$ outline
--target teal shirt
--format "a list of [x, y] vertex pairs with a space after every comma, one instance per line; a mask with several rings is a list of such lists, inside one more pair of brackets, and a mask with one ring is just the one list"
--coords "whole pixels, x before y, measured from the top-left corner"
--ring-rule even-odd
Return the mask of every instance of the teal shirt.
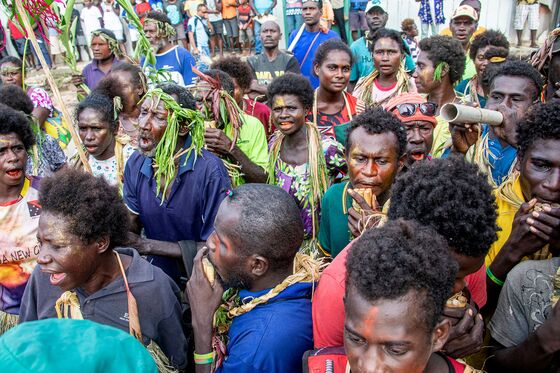
[[[350, 79], [351, 82], [357, 81], [362, 77], [366, 76], [372, 73], [375, 68], [371, 52], [368, 48], [364, 37], [361, 37], [352, 43], [350, 47], [353, 55], [354, 61], [351, 72]], [[404, 42], [407, 52], [405, 59], [405, 67], [408, 72], [412, 73], [415, 69], [416, 65], [413, 59], [410, 55], [410, 50], [405, 40]]]
[[[347, 193], [343, 196], [345, 189], [349, 182], [343, 182], [332, 186], [327, 190], [322, 199], [321, 208], [321, 215], [318, 239], [322, 249], [330, 254], [334, 258], [351, 242], [351, 234], [348, 228], [348, 213], [347, 209], [352, 206], [352, 197]], [[343, 209], [343, 197], [345, 197], [346, 210]]]

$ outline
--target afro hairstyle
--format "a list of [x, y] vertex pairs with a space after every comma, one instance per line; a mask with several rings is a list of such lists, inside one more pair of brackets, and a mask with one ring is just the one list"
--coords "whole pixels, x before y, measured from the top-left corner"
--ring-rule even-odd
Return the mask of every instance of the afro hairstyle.
[[362, 297], [372, 303], [385, 299], [395, 300], [414, 292], [419, 304], [413, 312], [421, 312], [426, 332], [431, 333], [435, 327], [443, 311], [444, 304], [451, 293], [458, 266], [449, 251], [445, 240], [431, 228], [410, 220], [401, 219], [388, 222], [380, 228], [367, 230], [353, 244], [346, 261], [346, 298], [351, 294], [350, 289], [354, 289]]
[[523, 158], [525, 154], [537, 140], [546, 140], [551, 139], [556, 140], [560, 140], [560, 101], [553, 100], [546, 103], [542, 103], [532, 106], [525, 118], [517, 125], [517, 135], [518, 151], [521, 158]]
[[412, 30], [414, 25], [415, 27], [416, 25], [414, 19], [410, 18], [405, 18], [401, 23], [401, 31], [405, 33]]
[[6, 135], [12, 133], [16, 134], [22, 142], [26, 150], [29, 151], [33, 145], [35, 145], [36, 141], [29, 122], [30, 120], [20, 111], [14, 109], [4, 104], [0, 103], [0, 135]]
[[392, 186], [391, 201], [388, 214], [389, 219], [410, 219], [431, 227], [446, 239], [450, 248], [457, 253], [465, 256], [478, 258], [487, 254], [493, 242], [497, 239], [496, 210], [495, 198], [492, 193], [492, 189], [487, 181], [487, 176], [481, 173], [476, 165], [467, 162], [461, 157], [452, 157], [445, 159], [436, 159], [424, 162], [415, 162], [408, 170], [397, 177]]
[[510, 45], [507, 38], [504, 34], [499, 31], [495, 30], [488, 30], [480, 34], [475, 37], [471, 44], [469, 52], [469, 57], [474, 61], [480, 49], [490, 46], [503, 48], [509, 50]]
[[299, 209], [293, 198], [281, 188], [273, 185], [261, 184], [245, 184], [234, 189], [230, 196], [226, 197], [223, 203], [233, 208], [239, 215], [239, 220], [231, 230], [243, 255], [247, 256], [258, 254], [268, 259], [271, 271], [281, 271], [293, 265], [293, 260], [303, 241], [303, 235], [304, 231]]
[[511, 76], [524, 77], [533, 83], [534, 90], [533, 91], [533, 100], [538, 100], [543, 87], [544, 82], [542, 77], [538, 70], [525, 61], [515, 60], [509, 60], [504, 63], [497, 69], [492, 69], [487, 78], [490, 87], [492, 87], [493, 83], [497, 77], [504, 76]]
[[356, 116], [354, 116], [347, 129], [347, 143], [346, 147], [348, 155], [352, 144], [352, 139], [351, 135], [353, 131], [360, 127], [362, 128], [370, 135], [380, 134], [389, 132], [395, 135], [397, 142], [397, 153], [399, 157], [405, 154], [407, 145], [407, 133], [405, 128], [401, 121], [393, 114], [384, 110], [380, 107], [374, 107], [367, 110]]
[[250, 66], [247, 62], [242, 61], [239, 57], [223, 57], [218, 60], [211, 65], [211, 69], [216, 69], [224, 72], [236, 81], [240, 88], [244, 91], [248, 91], [250, 87], [252, 80], [253, 74], [252, 70]]
[[25, 91], [20, 87], [16, 85], [9, 84], [0, 86], [0, 102], [18, 111], [22, 112], [27, 115], [31, 115], [34, 109], [33, 103]]
[[102, 237], [107, 236], [110, 240], [110, 248], [126, 245], [129, 228], [129, 223], [127, 210], [117, 188], [109, 185], [104, 178], [96, 177], [77, 169], [67, 168], [58, 172], [51, 177], [44, 178], [41, 183], [39, 200], [43, 213], [48, 212], [58, 216], [66, 223], [67, 232], [76, 236], [84, 243], [89, 244]]
[[300, 74], [288, 73], [274, 79], [268, 87], [267, 94], [267, 100], [269, 105], [272, 105], [274, 97], [278, 95], [292, 95], [297, 97], [304, 108], [308, 110], [312, 108], [313, 103], [314, 91], [308, 79]]
[[115, 76], [119, 76], [121, 72], [128, 73], [130, 81], [134, 87], [143, 89], [142, 90], [141, 98], [146, 92], [147, 86], [146, 78], [140, 67], [124, 62], [112, 67], [110, 74], [101, 79], [95, 89], [95, 91], [98, 91], [108, 96], [112, 99], [117, 96], [122, 98], [126, 95], [123, 91], [124, 86], [114, 79]]
[[452, 85], [460, 81], [464, 72], [466, 63], [465, 58], [465, 53], [461, 44], [458, 40], [448, 36], [441, 36], [437, 35], [421, 40], [419, 44], [420, 50], [428, 54], [428, 59], [432, 62], [434, 70], [442, 62], [446, 63], [449, 67], [449, 72], [448, 74]]

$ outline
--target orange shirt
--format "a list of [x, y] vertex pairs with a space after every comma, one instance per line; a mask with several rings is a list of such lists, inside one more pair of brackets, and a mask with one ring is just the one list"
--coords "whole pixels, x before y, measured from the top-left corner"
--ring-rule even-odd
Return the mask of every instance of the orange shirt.
[[236, 18], [237, 14], [236, 4], [237, 6], [236, 0], [223, 0], [222, 5], [222, 15], [223, 19], [231, 19]]

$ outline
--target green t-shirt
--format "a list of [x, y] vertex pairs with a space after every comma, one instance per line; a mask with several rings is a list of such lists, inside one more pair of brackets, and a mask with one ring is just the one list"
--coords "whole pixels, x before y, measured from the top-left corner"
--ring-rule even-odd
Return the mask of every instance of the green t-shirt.
[[473, 60], [468, 56], [466, 56], [465, 63], [466, 61], [464, 73], [461, 79], [462, 80], [469, 80], [474, 76], [476, 75], [476, 68]]
[[[240, 130], [236, 144], [238, 147], [252, 162], [266, 170], [268, 166], [268, 161], [269, 157], [268, 152], [268, 147], [265, 130], [260, 121], [255, 117], [242, 113], [244, 122]], [[232, 140], [233, 136], [231, 125], [228, 125], [223, 132]], [[238, 184], [244, 184], [245, 180], [242, 176]]]
[[[350, 182], [343, 182], [332, 186], [327, 190], [322, 199], [321, 208], [321, 215], [318, 239], [323, 250], [331, 254], [334, 259], [351, 241], [351, 234], [348, 228], [348, 210], [352, 205], [352, 198], [349, 194], [344, 192]], [[345, 210], [344, 207], [343, 198], [345, 198]]]

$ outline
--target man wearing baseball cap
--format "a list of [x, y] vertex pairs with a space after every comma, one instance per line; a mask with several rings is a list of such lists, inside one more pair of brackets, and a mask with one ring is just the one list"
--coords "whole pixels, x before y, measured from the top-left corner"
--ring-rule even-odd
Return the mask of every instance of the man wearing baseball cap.
[[[481, 14], [481, 8], [482, 6], [480, 0], [464, 0], [459, 3], [460, 6], [464, 5], [468, 5], [474, 8], [478, 15], [478, 20], [480, 20]], [[473, 39], [480, 34], [484, 33], [487, 29], [483, 26], [479, 25], [475, 32], [474, 32], [472, 37], [471, 40]], [[441, 31], [439, 35], [446, 36], [452, 36], [451, 28], [447, 27]]]
[[402, 93], [388, 101], [383, 107], [387, 111], [395, 115], [403, 124], [406, 129], [407, 135], [407, 148], [406, 146], [407, 159], [405, 167], [410, 167], [414, 162], [427, 159], [431, 159], [430, 151], [432, 147], [434, 129], [437, 124], [437, 120], [435, 115], [437, 108], [437, 104], [427, 101], [425, 97], [417, 93]]
[[[368, 29], [363, 36], [356, 40], [351, 44], [351, 48], [354, 59], [352, 67], [348, 89], [351, 92], [359, 79], [372, 73], [375, 68], [373, 61], [371, 50], [371, 40], [374, 33], [381, 28], [385, 27], [388, 19], [387, 7], [382, 0], [370, 0], [367, 4], [365, 10]], [[406, 54], [405, 61], [405, 69], [410, 72], [414, 71], [415, 67], [415, 63], [410, 54], [410, 50], [408, 44], [404, 41]]]
[[450, 24], [450, 28], [452, 33], [452, 37], [460, 42], [466, 54], [466, 62], [465, 71], [462, 77], [462, 80], [472, 78], [476, 73], [476, 69], [473, 61], [470, 59], [468, 51], [470, 47], [471, 39], [478, 25], [478, 14], [472, 6], [468, 5], [460, 5], [454, 12]]

